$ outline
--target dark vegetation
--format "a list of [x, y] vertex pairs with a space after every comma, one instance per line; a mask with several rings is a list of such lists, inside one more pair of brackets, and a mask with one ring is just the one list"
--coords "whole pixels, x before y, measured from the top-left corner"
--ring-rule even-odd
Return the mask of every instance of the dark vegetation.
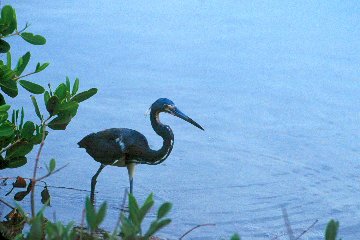
[[[93, 88], [78, 93], [80, 81], [76, 78], [72, 84], [68, 77], [65, 81], [54, 88], [49, 83], [47, 89], [39, 84], [24, 79], [29, 76], [38, 74], [47, 68], [50, 63], [37, 63], [33, 69], [29, 71], [28, 67], [32, 53], [27, 52], [13, 64], [10, 45], [8, 41], [12, 37], [20, 37], [25, 41], [34, 45], [45, 45], [46, 39], [42, 36], [28, 32], [28, 24], [18, 31], [16, 12], [11, 6], [7, 5], [1, 9], [0, 28], [0, 52], [2, 56], [0, 63], [0, 169], [19, 168], [28, 162], [28, 155], [38, 144], [36, 158], [28, 163], [34, 165], [32, 176], [27, 177], [11, 176], [1, 178], [0, 189], [11, 183], [12, 187], [10, 191], [0, 198], [1, 203], [10, 211], [4, 217], [1, 212], [0, 232], [3, 237], [10, 239], [94, 239], [98, 238], [107, 239], [157, 239], [154, 235], [161, 229], [171, 223], [171, 219], [165, 217], [173, 206], [168, 202], [163, 203], [157, 211], [156, 217], [151, 223], [148, 229], [143, 229], [143, 220], [154, 204], [153, 195], [149, 195], [141, 207], [131, 194], [125, 194], [122, 209], [124, 209], [126, 195], [128, 195], [129, 212], [121, 211], [115, 228], [112, 233], [101, 230], [99, 227], [106, 216], [107, 204], [103, 202], [97, 210], [93, 205], [87, 197], [81, 226], [75, 226], [74, 222], [67, 223], [53, 222], [44, 217], [44, 211], [50, 204], [50, 196], [45, 179], [66, 167], [56, 168], [56, 161], [52, 158], [46, 165], [48, 173], [43, 176], [38, 176], [37, 171], [41, 156], [41, 152], [50, 129], [55, 131], [60, 130], [65, 130], [67, 126], [76, 115], [80, 104], [97, 93], [97, 89]], [[28, 99], [32, 101], [33, 109], [15, 109], [7, 103], [6, 98], [17, 98], [19, 85], [33, 95]], [[331, 220], [326, 227], [324, 239], [329, 240], [335, 240], [339, 226], [338, 222]], [[18, 203], [14, 206], [4, 199], [12, 197], [15, 201], [20, 202], [30, 194], [30, 206], [25, 207], [32, 210], [30, 215], [26, 213], [22, 206]], [[290, 240], [301, 238], [316, 222], [297, 237], [293, 236], [286, 214], [283, 215]], [[43, 207], [39, 210], [35, 209], [35, 200], [36, 188], [42, 186], [40, 194]], [[35, 111], [38, 120], [34, 122], [28, 119], [25, 113], [30, 111]], [[196, 226], [185, 233], [178, 239], [182, 239], [189, 233], [199, 227], [212, 225], [214, 224], [205, 224]], [[239, 235], [234, 234], [230, 240], [240, 239]], [[88, 227], [83, 227], [85, 220]]]

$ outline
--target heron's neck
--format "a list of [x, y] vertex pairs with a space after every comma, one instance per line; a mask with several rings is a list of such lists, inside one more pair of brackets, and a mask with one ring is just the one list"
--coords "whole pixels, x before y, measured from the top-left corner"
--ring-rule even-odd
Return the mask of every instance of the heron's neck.
[[160, 111], [153, 110], [150, 112], [150, 116], [151, 124], [154, 130], [157, 134], [163, 138], [163, 143], [162, 147], [158, 150], [152, 150], [150, 162], [161, 162], [165, 160], [169, 155], [172, 149], [174, 140], [174, 136], [172, 131], [170, 127], [161, 123], [159, 119], [159, 117]]

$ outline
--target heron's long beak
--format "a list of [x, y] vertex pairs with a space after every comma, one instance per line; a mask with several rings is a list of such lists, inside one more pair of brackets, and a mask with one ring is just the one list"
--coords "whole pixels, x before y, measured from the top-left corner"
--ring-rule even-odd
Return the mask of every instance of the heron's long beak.
[[189, 117], [180, 111], [178, 108], [174, 107], [170, 112], [171, 114], [180, 118], [190, 123], [198, 128], [202, 130], [204, 130], [203, 127], [202, 127], [197, 123]]

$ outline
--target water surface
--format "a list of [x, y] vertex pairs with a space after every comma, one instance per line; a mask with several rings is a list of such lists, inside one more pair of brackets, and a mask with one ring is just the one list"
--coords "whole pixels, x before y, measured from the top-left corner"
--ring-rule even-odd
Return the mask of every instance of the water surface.
[[[153, 131], [144, 113], [156, 98], [167, 97], [173, 100], [181, 110], [201, 124], [207, 131], [202, 132], [187, 123], [169, 116], [161, 116], [162, 121], [172, 126], [175, 136], [175, 147], [167, 161], [158, 166], [138, 166], [135, 178], [135, 195], [142, 201], [150, 192], [154, 192], [157, 203], [170, 200], [174, 205], [171, 216], [174, 222], [159, 235], [174, 240], [196, 224], [215, 223], [216, 227], [200, 228], [189, 235], [189, 239], [216, 239], [227, 238], [236, 231], [245, 239], [268, 239], [286, 232], [280, 206], [286, 206], [295, 234], [299, 234], [318, 218], [320, 222], [307, 233], [303, 239], [322, 239], [324, 226], [331, 217], [341, 222], [341, 236], [345, 239], [360, 238], [360, 175], [359, 150], [360, 70], [359, 19], [360, 9], [357, 1], [297, 1], [290, 3], [279, 1], [86, 1], [10, 1], [16, 9], [20, 24], [31, 21], [31, 30], [45, 35], [48, 41], [45, 47], [36, 47], [23, 44], [14, 46], [14, 55], [19, 56], [30, 48], [34, 63], [48, 61], [52, 63], [46, 72], [30, 79], [45, 83], [64, 81], [66, 74], [72, 79], [79, 76], [82, 88], [99, 87], [99, 94], [83, 104], [66, 132], [53, 132], [49, 135], [42, 158], [45, 162], [54, 156], [60, 165], [70, 163], [69, 167], [47, 181], [52, 185], [89, 189], [91, 177], [99, 166], [76, 144], [85, 134], [111, 127], [129, 127], [144, 133], [153, 148], [159, 148], [162, 141]], [[98, 201], [108, 201], [109, 211], [105, 226], [110, 230], [115, 224], [124, 190], [128, 185], [126, 170], [107, 166], [98, 179]], [[75, 218], [80, 223], [85, 192], [51, 189], [53, 207], [48, 210], [50, 217], [56, 209], [56, 218], [66, 221]], [[5, 171], [1, 174], [30, 176], [29, 170], [34, 166], [32, 160], [25, 168]], [[31, 106], [25, 97], [21, 103]], [[22, 42], [14, 38], [13, 44]], [[34, 113], [27, 113], [35, 120]]]

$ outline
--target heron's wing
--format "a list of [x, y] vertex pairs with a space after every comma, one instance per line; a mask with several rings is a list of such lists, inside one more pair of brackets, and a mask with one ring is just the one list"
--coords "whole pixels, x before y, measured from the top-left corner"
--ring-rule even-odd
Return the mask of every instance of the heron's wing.
[[113, 128], [109, 129], [95, 133], [90, 134], [84, 138], [78, 143], [80, 147], [85, 148], [88, 154], [93, 157], [97, 161], [106, 164], [112, 164], [116, 160], [127, 158], [127, 160], [135, 159], [139, 158], [143, 155], [144, 151], [148, 150], [149, 148], [146, 138], [140, 133], [134, 130], [123, 128]]
[[115, 132], [105, 131], [90, 134], [85, 137], [78, 143], [79, 147], [86, 149], [87, 153], [97, 161], [106, 164], [112, 164], [116, 160], [122, 159], [125, 155], [125, 153], [116, 141], [117, 137]]
[[127, 156], [128, 160], [139, 159], [143, 158], [150, 150], [147, 140], [144, 135], [140, 133], [137, 131], [130, 129], [126, 129], [122, 128], [120, 132], [119, 137], [119, 143], [118, 141], [119, 146], [121, 146], [123, 152], [125, 152]]

